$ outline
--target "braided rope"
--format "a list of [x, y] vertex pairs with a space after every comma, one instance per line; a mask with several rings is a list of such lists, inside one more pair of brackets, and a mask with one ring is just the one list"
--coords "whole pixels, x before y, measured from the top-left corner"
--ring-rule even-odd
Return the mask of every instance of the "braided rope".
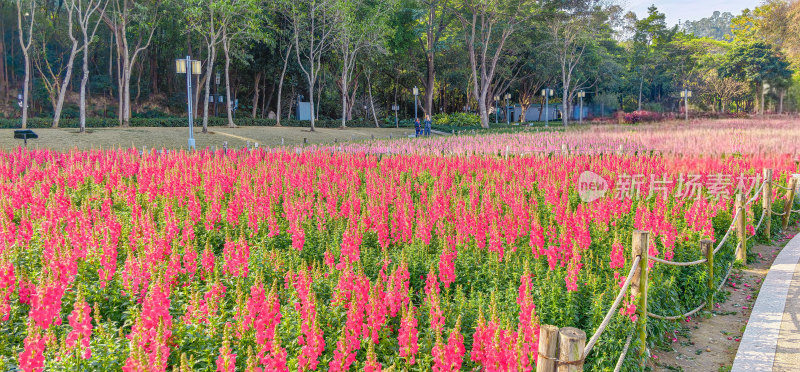
[[727, 272], [725, 276], [718, 286], [716, 290], [718, 293], [724, 285], [725, 281], [727, 280], [729, 276], [732, 271], [733, 263], [731, 263], [728, 267]]
[[[725, 242], [726, 242], [730, 235], [731, 231], [733, 231], [734, 224], [732, 224], [728, 229], [725, 235], [714, 250], [713, 253], [716, 254], [722, 247]], [[738, 211], [736, 215], [735, 217], [737, 217], [738, 215]], [[735, 222], [735, 218], [734, 217], [734, 220]]]
[[582, 358], [574, 361], [565, 361], [561, 360], [556, 357], [550, 357], [541, 353], [542, 352], [537, 352], [538, 356], [539, 356], [545, 359], [550, 360], [554, 362], [558, 365], [573, 365], [582, 363], [585, 361], [585, 357]]
[[626, 342], [626, 343], [620, 356], [615, 367], [614, 372], [618, 372], [620, 371], [629, 348], [633, 337], [634, 332], [631, 332], [628, 336]]
[[662, 316], [654, 314], [648, 311], [647, 314], [650, 317], [657, 318], [655, 319], [670, 320], [677, 320], [685, 318], [693, 315], [704, 307], [706, 306], [706, 302], [703, 302], [700, 306], [689, 312], [681, 315], [675, 316]]
[[[763, 212], [762, 210], [761, 217], [758, 224], [757, 225], [754, 230], [755, 231], [759, 231], [758, 230], [761, 226], [763, 222], [766, 215], [767, 214]], [[754, 236], [756, 234], [754, 231]]]
[[583, 358], [586, 358], [610, 322], [611, 318], [616, 312], [630, 284], [634, 275], [633, 275], [641, 260], [641, 256], [637, 256], [634, 260], [632, 264], [627, 277], [621, 289], [617, 295], [613, 304], [605, 316], [600, 325], [586, 345], [583, 354]]
[[[658, 319], [667, 320], [677, 320], [688, 317], [693, 315], [704, 307], [708, 303], [704, 302], [699, 306], [690, 312], [677, 316], [661, 316], [648, 312], [648, 316]], [[728, 265], [726, 274], [720, 283], [717, 287], [715, 292], [719, 292], [729, 277], [732, 271], [733, 263]]]
[[780, 213], [772, 212], [773, 215], [781, 216], [785, 216], [786, 214], [786, 212]]
[[704, 263], [707, 262], [707, 259], [703, 259], [695, 261], [685, 262], [679, 262], [669, 261], [662, 259], [654, 257], [648, 257], [650, 260], [661, 263], [673, 266], [691, 266]]
[[786, 190], [784, 191], [789, 191], [790, 189], [789, 187], [785, 187], [780, 185], [781, 184], [773, 183], [773, 187], [774, 186], [781, 189]]
[[763, 182], [760, 187], [759, 187], [757, 191], [755, 191], [754, 196], [746, 202], [745, 201], [744, 205], [748, 205], [757, 200], [761, 193], [764, 187], [764, 186]]

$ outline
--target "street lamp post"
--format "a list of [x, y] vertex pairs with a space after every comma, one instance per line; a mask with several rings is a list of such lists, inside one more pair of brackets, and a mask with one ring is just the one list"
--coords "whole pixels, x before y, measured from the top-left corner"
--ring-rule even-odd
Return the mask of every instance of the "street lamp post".
[[193, 119], [192, 96], [192, 75], [199, 75], [201, 72], [201, 62], [197, 60], [192, 60], [190, 56], [186, 56], [185, 59], [176, 59], [176, 72], [180, 74], [186, 74], [187, 78], [187, 103], [189, 127], [189, 134], [188, 145], [189, 149], [195, 149], [195, 140], [193, 134]]
[[495, 124], [498, 124], [498, 119], [499, 113], [498, 106], [499, 96], [495, 95], [494, 97], [495, 105]]
[[684, 89], [681, 93], [681, 97], [684, 98], [685, 119], [687, 121], [689, 121], [689, 115], [688, 100], [692, 95], [692, 91], [687, 89]]
[[541, 90], [541, 95], [545, 97], [545, 126], [549, 128], [549, 97], [553, 95], [553, 90], [549, 88], [546, 88]]
[[580, 105], [579, 120], [579, 124], [582, 124], [583, 112], [583, 100], [585, 96], [585, 92], [584, 91], [580, 91], [578, 92], [578, 96], [580, 99]]
[[415, 86], [414, 85], [413, 92], [415, 103], [414, 108], [415, 106], [415, 120], [419, 119], [418, 118], [418, 99], [419, 91], [417, 87]]
[[504, 99], [505, 97], [506, 105], [506, 113], [507, 125], [510, 125], [510, 112], [509, 103], [511, 96], [511, 94], [510, 93], [506, 93]]

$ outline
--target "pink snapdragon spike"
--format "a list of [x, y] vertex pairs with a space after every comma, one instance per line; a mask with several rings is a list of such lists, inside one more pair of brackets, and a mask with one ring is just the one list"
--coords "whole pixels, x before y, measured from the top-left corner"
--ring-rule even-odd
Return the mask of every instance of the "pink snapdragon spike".
[[230, 341], [231, 335], [230, 335], [232, 327], [231, 323], [225, 323], [225, 334], [223, 344], [219, 349], [219, 355], [216, 360], [216, 372], [235, 372], [236, 368], [236, 355], [231, 349]]
[[16, 278], [14, 272], [14, 266], [8, 263], [0, 261], [0, 320], [5, 321], [9, 320], [11, 308], [11, 297], [16, 291]]
[[24, 349], [19, 355], [18, 360], [20, 369], [26, 372], [39, 372], [43, 371], [45, 359], [43, 355], [46, 346], [47, 338], [42, 334], [42, 330], [30, 323], [28, 325], [28, 333], [24, 341]]
[[398, 337], [398, 341], [400, 350], [399, 357], [405, 359], [407, 364], [412, 365], [416, 363], [416, 355], [419, 350], [418, 339], [417, 320], [415, 314], [416, 310], [412, 305], [404, 309]]
[[314, 293], [311, 289], [311, 273], [307, 271], [301, 271], [296, 274], [287, 273], [288, 279], [292, 280], [292, 285], [296, 293], [297, 301], [294, 305], [296, 310], [300, 312], [302, 321], [301, 328], [301, 334], [298, 338], [297, 342], [301, 347], [301, 353], [298, 357], [298, 369], [307, 368], [315, 371], [319, 363], [318, 359], [325, 347], [325, 341], [323, 337], [323, 332], [317, 322], [316, 298]]
[[628, 316], [632, 322], [636, 322], [638, 316], [636, 313], [636, 308], [637, 310], [635, 299], [631, 293], [630, 298], [623, 299], [623, 303], [619, 310], [620, 315], [624, 316]]
[[536, 361], [536, 356], [538, 352], [539, 338], [540, 327], [532, 292], [533, 289], [532, 276], [527, 269], [520, 280], [520, 284], [518, 292], [517, 303], [520, 307], [518, 319], [518, 334], [520, 338], [517, 345], [521, 350], [519, 363], [519, 367], [525, 370], [531, 370]]
[[85, 359], [89, 359], [91, 356], [90, 342], [93, 326], [92, 324], [91, 309], [83, 299], [79, 297], [78, 301], [75, 302], [73, 311], [68, 318], [69, 324], [72, 329], [68, 335], [65, 342], [68, 347], [75, 350], [82, 351], [79, 355]]

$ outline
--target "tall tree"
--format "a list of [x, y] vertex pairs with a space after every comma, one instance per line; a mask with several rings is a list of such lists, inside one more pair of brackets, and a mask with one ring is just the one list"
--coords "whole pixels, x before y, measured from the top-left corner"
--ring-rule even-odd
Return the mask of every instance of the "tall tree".
[[760, 102], [764, 100], [764, 92], [763, 88], [765, 83], [775, 86], [785, 86], [791, 78], [792, 72], [784, 55], [769, 45], [763, 42], [755, 42], [746, 44], [738, 44], [729, 50], [719, 67], [719, 73], [721, 77], [731, 77], [748, 83], [754, 97]]
[[30, 50], [32, 46], [35, 23], [36, 18], [35, 13], [38, 5], [36, 0], [16, 0], [17, 18], [19, 42], [24, 59], [24, 74], [21, 125], [22, 128], [27, 128], [27, 124], [29, 104], [31, 75], [31, 65]]
[[561, 71], [561, 82], [563, 106], [562, 122], [565, 127], [569, 123], [570, 98], [573, 87], [573, 78], [576, 68], [583, 58], [592, 35], [591, 13], [583, 8], [575, 11], [556, 10], [548, 23], [552, 44], [552, 52], [555, 56]]
[[233, 15], [225, 11], [228, 0], [188, 0], [185, 8], [189, 29], [195, 33], [201, 35], [206, 47], [205, 80], [203, 107], [202, 128], [202, 133], [207, 133], [208, 127], [209, 101], [211, 82], [214, 81], [214, 69], [218, 47], [222, 36], [223, 30]]
[[487, 103], [490, 89], [494, 81], [497, 65], [508, 39], [520, 24], [529, 19], [538, 9], [537, 3], [529, 0], [463, 0], [454, 5], [454, 12], [462, 24], [465, 43], [472, 72], [472, 93], [478, 104], [481, 126], [485, 128], [489, 128], [489, 120]]
[[108, 4], [108, 0], [67, 0], [67, 5], [77, 18], [77, 23], [80, 29], [83, 40], [81, 50], [83, 52], [82, 69], [82, 75], [80, 89], [79, 107], [80, 127], [79, 132], [86, 132], [86, 114], [87, 86], [89, 79], [89, 48], [96, 34], [99, 25], [101, 21], [101, 17], [92, 17], [98, 12], [103, 13]]
[[435, 91], [436, 77], [436, 56], [443, 48], [442, 42], [443, 38], [447, 38], [447, 33], [454, 19], [454, 13], [450, 10], [449, 0], [421, 0], [419, 7], [422, 12], [423, 16], [417, 21], [422, 30], [417, 39], [421, 50], [425, 57], [426, 67], [425, 79], [421, 81], [424, 91], [424, 96], [422, 101], [424, 113], [433, 115], [433, 99]]
[[268, 41], [267, 34], [261, 31], [264, 19], [261, 7], [258, 0], [227, 0], [222, 12], [229, 15], [230, 19], [222, 28], [221, 41], [225, 58], [225, 74], [227, 118], [229, 127], [235, 127], [232, 116], [233, 108], [231, 89], [230, 67], [232, 59], [234, 53], [242, 52], [242, 46], [252, 40]]
[[114, 36], [117, 57], [119, 120], [121, 126], [128, 126], [132, 115], [130, 84], [133, 72], [139, 57], [150, 46], [155, 31], [164, 13], [160, 11], [163, 0], [146, 1], [142, 0], [109, 0], [111, 7], [105, 9], [102, 13], [103, 19]]
[[337, 33], [336, 48], [341, 61], [341, 73], [338, 83], [342, 100], [342, 127], [346, 127], [346, 122], [350, 117], [349, 113], [354, 101], [349, 95], [350, 85], [353, 80], [353, 73], [359, 58], [364, 53], [385, 53], [384, 43], [386, 34], [388, 30], [387, 26], [388, 14], [394, 7], [392, 1], [369, 2], [365, 0], [348, 1], [343, 1], [339, 6], [339, 29]]
[[322, 57], [334, 47], [335, 34], [338, 30], [338, 25], [340, 12], [338, 8], [339, 4], [337, 0], [304, 0], [300, 1], [286, 0], [283, 6], [287, 18], [292, 26], [295, 47], [294, 48], [299, 67], [306, 79], [308, 86], [308, 97], [311, 111], [310, 124], [310, 130], [314, 132], [316, 118], [314, 100], [315, 90], [322, 67]]
[[[69, 40], [69, 45], [67, 53], [62, 53], [60, 48], [48, 48], [47, 44], [48, 34], [40, 33], [42, 44], [37, 54], [36, 65], [46, 89], [49, 94], [53, 108], [52, 128], [58, 128], [66, 94], [71, 80], [75, 59], [80, 51], [79, 42], [75, 34], [74, 23], [73, 1], [68, 1], [67, 7], [57, 7], [51, 16], [47, 18], [51, 23], [53, 33], [63, 32], [59, 26], [60, 17], [62, 10], [66, 12], [67, 23], [63, 25]], [[66, 62], [63, 60], [66, 54]]]

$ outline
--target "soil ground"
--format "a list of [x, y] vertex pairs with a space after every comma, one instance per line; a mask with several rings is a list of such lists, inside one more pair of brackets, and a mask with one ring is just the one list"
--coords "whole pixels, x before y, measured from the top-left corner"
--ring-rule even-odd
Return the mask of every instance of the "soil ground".
[[[366, 140], [373, 138], [405, 138], [409, 135], [413, 135], [413, 129], [405, 128], [350, 128], [342, 129], [318, 128], [312, 133], [308, 128], [296, 127], [241, 127], [237, 128], [209, 127], [209, 133], [204, 134], [195, 129], [196, 148], [221, 147], [227, 141], [229, 148], [243, 148], [249, 140], [251, 145], [256, 142], [261, 146], [278, 146], [282, 144], [288, 146], [301, 146], [305, 137], [308, 144], [343, 142]], [[168, 128], [130, 127], [128, 128], [107, 128], [89, 129], [87, 133], [79, 133], [75, 128], [55, 129], [32, 129], [40, 138], [28, 141], [28, 148], [46, 148], [58, 151], [77, 149], [132, 147], [140, 148], [144, 146], [157, 149], [174, 149], [187, 148], [188, 128]], [[13, 149], [23, 144], [23, 140], [13, 139], [13, 129], [0, 129], [0, 149]]]
[[699, 371], [720, 372], [729, 371], [733, 363], [743, 334], [761, 286], [774, 260], [783, 246], [794, 236], [795, 232], [791, 232], [786, 236], [773, 236], [774, 246], [757, 245], [751, 250], [759, 256], [757, 260], [741, 270], [735, 268], [722, 290], [728, 292], [727, 301], [715, 304], [714, 309], [711, 313], [704, 311], [689, 320], [681, 321], [671, 342], [671, 350], [651, 350], [652, 358], [649, 364], [653, 371]]

